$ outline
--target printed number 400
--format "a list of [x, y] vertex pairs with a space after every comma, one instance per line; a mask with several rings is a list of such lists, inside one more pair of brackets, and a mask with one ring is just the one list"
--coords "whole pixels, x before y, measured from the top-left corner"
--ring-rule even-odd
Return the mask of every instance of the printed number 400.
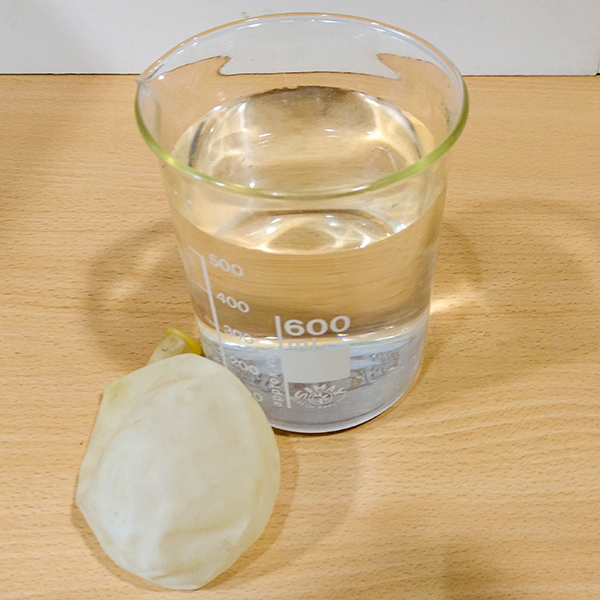
[[249, 305], [245, 302], [241, 300], [237, 300], [231, 296], [225, 295], [222, 292], [216, 295], [216, 299], [223, 303], [223, 304], [227, 304], [230, 308], [236, 309], [243, 313], [249, 313], [250, 309]]

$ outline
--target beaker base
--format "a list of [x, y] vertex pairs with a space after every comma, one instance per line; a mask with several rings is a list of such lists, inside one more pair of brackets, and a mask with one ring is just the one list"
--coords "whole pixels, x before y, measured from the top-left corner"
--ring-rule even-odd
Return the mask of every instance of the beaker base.
[[341, 422], [316, 424], [312, 425], [283, 423], [279, 423], [267, 415], [268, 420], [270, 425], [276, 430], [289, 433], [306, 434], [320, 434], [335, 433], [354, 428], [374, 419], [385, 412], [401, 400], [413, 383], [414, 379], [407, 388], [396, 398], [382, 406], [367, 413]]
[[426, 333], [428, 314], [424, 313], [418, 320], [397, 334], [361, 342], [346, 340], [314, 345], [288, 347], [284, 345], [258, 348], [243, 344], [227, 343], [199, 322], [203, 348], [207, 357], [227, 366], [246, 386], [263, 409], [273, 428], [296, 433], [328, 433], [354, 427], [374, 418], [395, 404], [410, 387], [419, 370]]

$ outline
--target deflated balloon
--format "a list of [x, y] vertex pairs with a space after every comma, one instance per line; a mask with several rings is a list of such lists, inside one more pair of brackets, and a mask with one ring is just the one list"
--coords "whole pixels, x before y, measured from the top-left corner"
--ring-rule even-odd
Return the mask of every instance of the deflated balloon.
[[280, 481], [279, 457], [275, 437], [263, 411], [243, 384], [227, 368], [194, 354], [184, 354], [153, 363], [107, 385], [79, 475], [76, 497], [77, 504], [106, 553], [119, 565], [128, 571], [172, 589], [197, 589], [227, 569], [263, 532], [272, 512]]

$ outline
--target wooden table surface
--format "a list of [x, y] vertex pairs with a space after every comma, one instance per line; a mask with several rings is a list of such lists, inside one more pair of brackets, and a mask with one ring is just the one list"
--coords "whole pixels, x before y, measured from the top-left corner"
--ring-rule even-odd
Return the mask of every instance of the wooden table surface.
[[[225, 600], [389, 600], [591, 600], [600, 595], [600, 77], [562, 78], [468, 78], [472, 107], [467, 126], [454, 151], [428, 340], [421, 375], [404, 400], [373, 421], [346, 432], [322, 436], [277, 435], [282, 462], [282, 485], [274, 513], [262, 538], [224, 575], [187, 597]], [[0, 81], [0, 451], [0, 599], [72, 600], [175, 599], [185, 593], [164, 590], [118, 568], [105, 556], [73, 501], [77, 473], [95, 417], [103, 384], [143, 365], [169, 325], [195, 331], [156, 159], [140, 137], [133, 118], [134, 79], [129, 76], [1, 76]]]

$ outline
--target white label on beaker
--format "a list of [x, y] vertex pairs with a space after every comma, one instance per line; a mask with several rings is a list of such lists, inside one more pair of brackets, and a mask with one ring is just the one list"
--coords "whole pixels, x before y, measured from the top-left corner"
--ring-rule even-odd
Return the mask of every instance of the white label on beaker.
[[285, 378], [288, 382], [303, 383], [314, 383], [334, 381], [350, 377], [350, 346], [345, 346], [333, 348], [285, 348], [281, 353], [281, 362]]

